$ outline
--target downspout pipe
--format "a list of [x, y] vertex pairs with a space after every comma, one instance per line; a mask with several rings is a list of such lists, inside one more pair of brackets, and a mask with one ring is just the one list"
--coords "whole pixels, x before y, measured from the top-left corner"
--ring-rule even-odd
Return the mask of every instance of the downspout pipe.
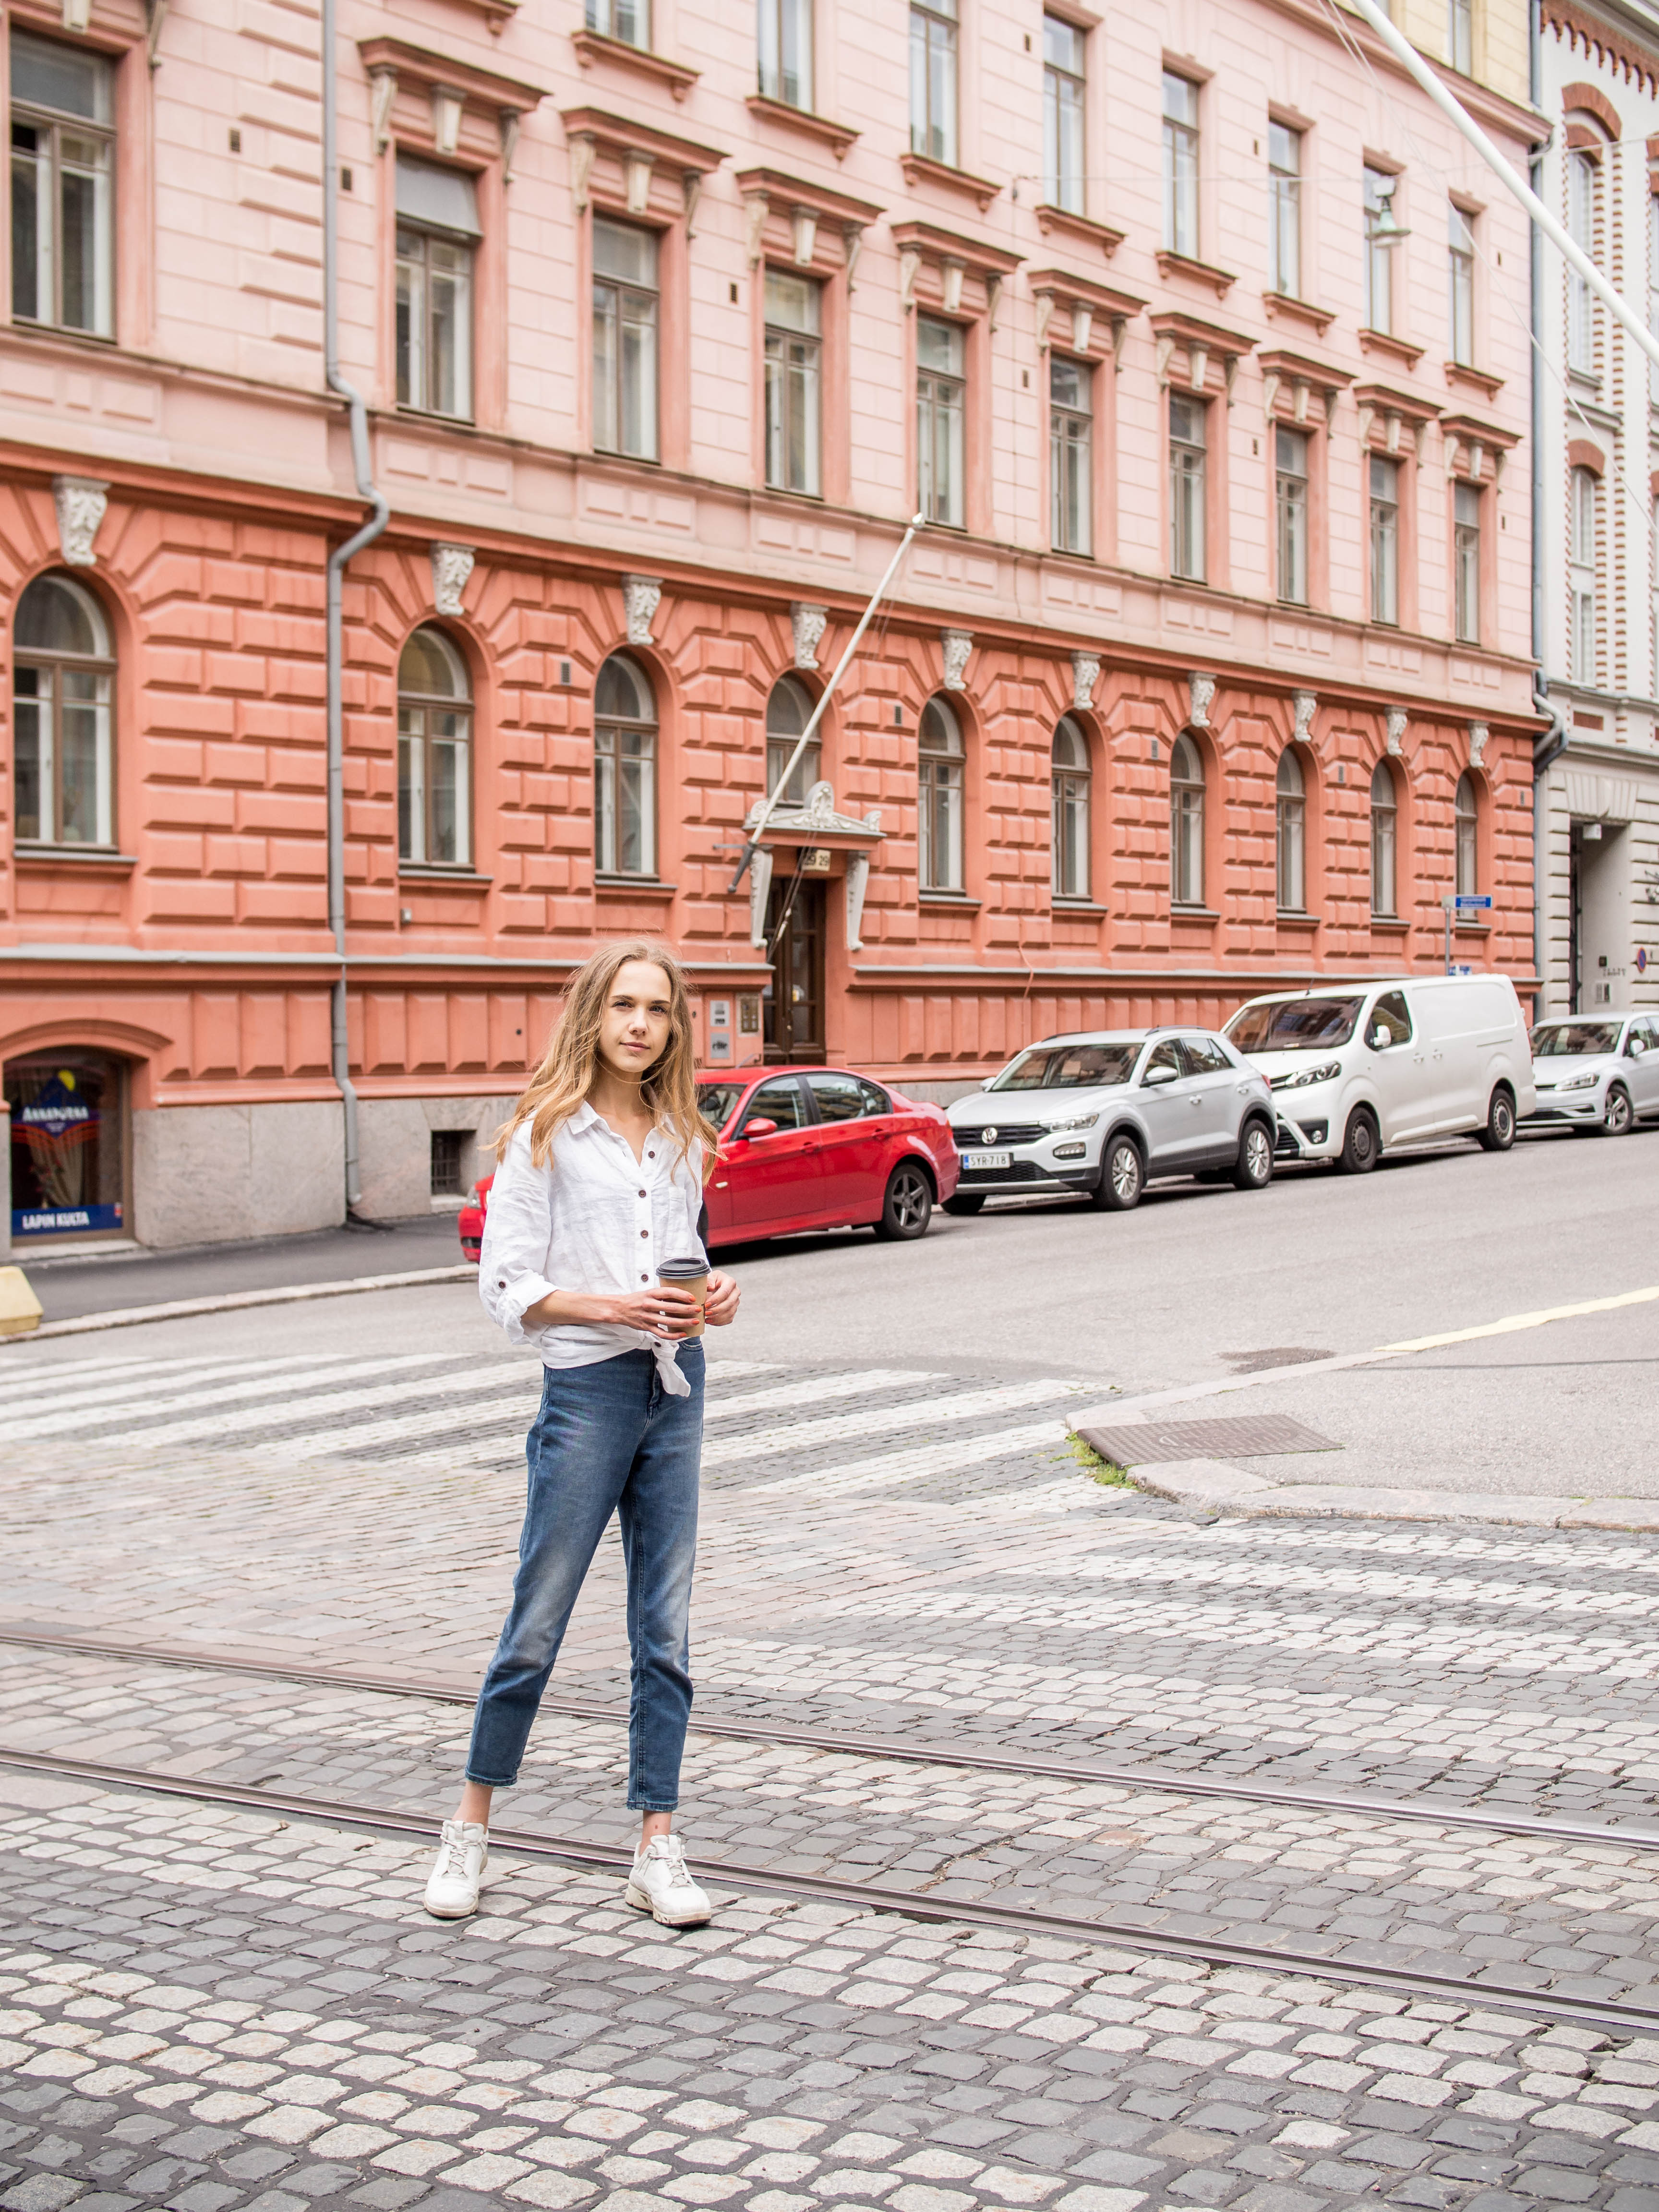
[[373, 480], [366, 406], [360, 392], [342, 374], [339, 363], [337, 197], [338, 193], [337, 0], [322, 0], [321, 26], [323, 112], [322, 153], [325, 380], [330, 391], [347, 402], [353, 465], [357, 492], [372, 507], [362, 526], [327, 556], [325, 603], [325, 695], [328, 919], [341, 969], [331, 991], [331, 1066], [343, 1105], [344, 1135], [344, 1196], [348, 1219], [361, 1198], [358, 1099], [350, 1078], [347, 997], [343, 789], [343, 574], [348, 562], [386, 530], [389, 504]]

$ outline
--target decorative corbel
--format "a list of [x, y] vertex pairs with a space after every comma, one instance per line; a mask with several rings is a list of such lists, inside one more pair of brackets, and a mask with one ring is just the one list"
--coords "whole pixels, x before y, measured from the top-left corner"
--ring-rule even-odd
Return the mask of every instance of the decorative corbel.
[[750, 943], [754, 947], [765, 947], [767, 941], [766, 917], [773, 870], [773, 855], [769, 847], [762, 846], [754, 850], [750, 865]]
[[1412, 428], [1413, 458], [1419, 465], [1422, 462], [1428, 425], [1425, 420], [1419, 420]]
[[808, 603], [795, 602], [791, 608], [794, 666], [799, 670], [814, 671], [818, 667], [817, 649], [827, 625], [827, 609]]
[[844, 254], [846, 286], [849, 294], [855, 289], [854, 275], [863, 246], [864, 226], [854, 223], [843, 224], [842, 234]]
[[808, 267], [812, 262], [816, 252], [817, 219], [816, 211], [805, 206], [796, 206], [793, 211], [793, 258], [797, 266]]
[[1292, 741], [1304, 745], [1310, 744], [1312, 720], [1317, 706], [1317, 696], [1310, 690], [1297, 690], [1293, 695], [1294, 726]]
[[1046, 289], [1036, 293], [1036, 336], [1037, 349], [1040, 353], [1047, 349], [1048, 340], [1048, 333], [1055, 306], [1054, 292]]
[[763, 258], [764, 229], [769, 213], [769, 201], [766, 194], [757, 192], [745, 199], [745, 252], [747, 264], [751, 270], [757, 266]]
[[1362, 452], [1369, 450], [1371, 433], [1375, 419], [1375, 410], [1370, 404], [1361, 403], [1358, 411], [1358, 441]]
[[1239, 363], [1238, 357], [1235, 354], [1224, 356], [1223, 368], [1225, 404], [1230, 410], [1234, 404], [1234, 394]]
[[701, 171], [688, 168], [682, 173], [682, 190], [685, 222], [685, 236], [689, 241], [695, 234], [693, 225], [696, 209], [700, 199], [703, 179]]
[[648, 153], [630, 149], [625, 155], [626, 205], [629, 214], [643, 216], [647, 210], [655, 158]]
[[647, 575], [629, 574], [622, 578], [628, 643], [637, 647], [653, 644], [652, 622], [660, 601], [662, 588], [660, 580]]
[[1294, 382], [1292, 414], [1294, 422], [1299, 426], [1306, 424], [1308, 417], [1310, 387], [1305, 380], [1298, 379]]
[[1472, 722], [1469, 727], [1469, 765], [1479, 769], [1483, 765], [1484, 755], [1489, 738], [1489, 726], [1484, 722]]
[[1391, 708], [1386, 713], [1386, 750], [1390, 757], [1403, 757], [1403, 741], [1408, 721], [1407, 710], [1402, 708]]
[[997, 328], [1004, 279], [1000, 273], [993, 271], [987, 274], [984, 279], [987, 303], [986, 324], [988, 334], [994, 335]]
[[1157, 383], [1161, 390], [1166, 388], [1170, 381], [1170, 368], [1176, 342], [1172, 335], [1166, 333], [1157, 336], [1155, 350], [1155, 362]]
[[1208, 347], [1199, 343], [1189, 343], [1188, 349], [1188, 383], [1191, 390], [1201, 393], [1206, 386], [1209, 351]]
[[861, 921], [870, 868], [870, 856], [866, 851], [857, 850], [848, 853], [845, 878], [845, 917], [847, 949], [850, 951], [861, 951]]
[[1115, 370], [1120, 365], [1127, 333], [1127, 318], [1121, 313], [1110, 318], [1111, 347]]
[[915, 305], [914, 295], [921, 264], [921, 254], [915, 246], [906, 246], [901, 250], [899, 259], [900, 295], [902, 309], [908, 311]]
[[1391, 456], [1397, 455], [1400, 450], [1402, 423], [1401, 415], [1396, 410], [1389, 410], [1385, 416], [1384, 449]]
[[1326, 427], [1328, 433], [1334, 425], [1340, 397], [1340, 390], [1334, 386], [1326, 390], [1323, 395]]
[[504, 185], [511, 182], [522, 119], [521, 111], [504, 106], [498, 113], [501, 164], [501, 179]]
[[1089, 351], [1092, 335], [1093, 309], [1086, 303], [1074, 301], [1072, 311], [1073, 344], [1078, 353], [1085, 354]]
[[66, 565], [87, 567], [96, 565], [94, 542], [106, 510], [109, 487], [107, 482], [68, 475], [55, 476], [52, 483], [61, 556]]
[[1188, 676], [1189, 693], [1189, 723], [1194, 727], [1206, 728], [1210, 726], [1209, 708], [1214, 698], [1217, 680], [1214, 676], [1204, 672], [1191, 672]]
[[475, 551], [471, 546], [434, 541], [429, 548], [434, 608], [439, 614], [457, 618], [465, 613], [462, 593], [475, 566]]
[[1279, 373], [1273, 368], [1264, 372], [1263, 387], [1264, 392], [1264, 412], [1267, 422], [1271, 426], [1274, 421], [1277, 398], [1280, 380]]
[[390, 122], [392, 110], [398, 89], [397, 71], [389, 68], [380, 68], [371, 72], [370, 80], [372, 100], [372, 129], [376, 154], [382, 154], [387, 150], [392, 142]]
[[943, 660], [943, 684], [946, 690], [961, 690], [965, 689], [965, 670], [973, 646], [973, 634], [961, 629], [945, 629], [941, 634]]
[[160, 60], [159, 45], [161, 28], [167, 16], [168, 0], [145, 0], [147, 61], [152, 72], [158, 68]]
[[457, 151], [465, 105], [465, 93], [453, 87], [434, 83], [430, 88], [430, 104], [434, 147], [439, 155], [452, 155]]
[[574, 210], [579, 214], [586, 211], [589, 204], [589, 186], [596, 151], [596, 141], [591, 134], [577, 133], [569, 141], [570, 179]]
[[91, 0], [62, 0], [62, 23], [64, 30], [74, 33], [86, 33], [90, 27]]
[[956, 257], [945, 257], [941, 264], [942, 283], [942, 303], [945, 313], [954, 314], [960, 312], [966, 270], [966, 264]]
[[1073, 682], [1073, 704], [1075, 710], [1085, 711], [1091, 709], [1093, 690], [1100, 673], [1101, 663], [1098, 655], [1075, 649], [1072, 655]]

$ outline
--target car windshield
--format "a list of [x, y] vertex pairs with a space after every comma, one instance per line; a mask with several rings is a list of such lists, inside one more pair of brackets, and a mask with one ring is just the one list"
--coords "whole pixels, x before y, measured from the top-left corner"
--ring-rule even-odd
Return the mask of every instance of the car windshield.
[[1532, 1033], [1532, 1049], [1534, 1058], [1576, 1058], [1613, 1054], [1617, 1049], [1620, 1024], [1615, 1022], [1578, 1021], [1540, 1024]]
[[748, 1087], [746, 1080], [724, 1081], [699, 1082], [697, 1088], [697, 1103], [702, 1112], [717, 1129], [724, 1127], [738, 1102]]
[[1139, 1042], [1036, 1046], [1026, 1052], [985, 1086], [988, 1091], [1014, 1091], [1126, 1085], [1139, 1049]]
[[1351, 1041], [1363, 1001], [1358, 996], [1302, 999], [1246, 1006], [1227, 1024], [1224, 1033], [1237, 1049], [1246, 1054], [1340, 1047]]

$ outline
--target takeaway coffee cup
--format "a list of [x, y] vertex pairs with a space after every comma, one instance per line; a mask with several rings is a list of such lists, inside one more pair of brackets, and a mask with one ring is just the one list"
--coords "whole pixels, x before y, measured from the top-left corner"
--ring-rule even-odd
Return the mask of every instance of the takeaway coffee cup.
[[703, 1259], [690, 1257], [666, 1261], [658, 1267], [659, 1283], [688, 1291], [696, 1300], [698, 1310], [693, 1324], [684, 1332], [685, 1339], [701, 1337], [704, 1331], [702, 1307], [706, 1297], [708, 1273], [708, 1264]]

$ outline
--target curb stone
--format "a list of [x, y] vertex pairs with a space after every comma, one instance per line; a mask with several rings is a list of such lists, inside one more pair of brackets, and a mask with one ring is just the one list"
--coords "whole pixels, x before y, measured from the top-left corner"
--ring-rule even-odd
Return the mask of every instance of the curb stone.
[[438, 1267], [375, 1276], [225, 1294], [200, 1299], [171, 1301], [48, 1322], [25, 1334], [0, 1339], [0, 1344], [33, 1344], [46, 1339], [151, 1322], [399, 1287], [476, 1279], [477, 1264], [467, 1261]]

